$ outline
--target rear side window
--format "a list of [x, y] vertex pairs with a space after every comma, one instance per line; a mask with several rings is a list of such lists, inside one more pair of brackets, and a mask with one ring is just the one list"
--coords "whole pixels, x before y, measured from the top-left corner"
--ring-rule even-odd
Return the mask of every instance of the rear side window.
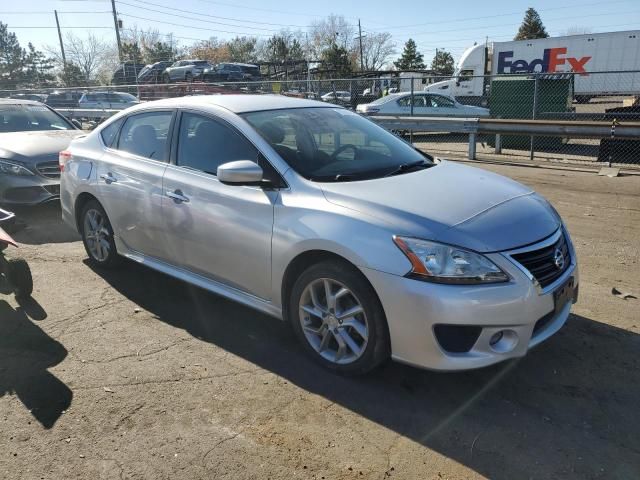
[[118, 143], [118, 149], [127, 152], [150, 159], [166, 162], [168, 158], [168, 144], [169, 132], [173, 113], [169, 111], [167, 112], [153, 112], [134, 115], [127, 118], [120, 133]]
[[124, 121], [124, 117], [120, 119], [115, 121], [107, 126], [101, 130], [100, 134], [104, 143], [106, 147], [110, 148], [113, 146], [117, 133], [121, 126]]
[[178, 165], [202, 171], [216, 176], [218, 166], [228, 162], [239, 160], [249, 160], [256, 161], [258, 157], [258, 151], [246, 139], [229, 127], [208, 117], [189, 113], [183, 113], [179, 133], [177, 160]]

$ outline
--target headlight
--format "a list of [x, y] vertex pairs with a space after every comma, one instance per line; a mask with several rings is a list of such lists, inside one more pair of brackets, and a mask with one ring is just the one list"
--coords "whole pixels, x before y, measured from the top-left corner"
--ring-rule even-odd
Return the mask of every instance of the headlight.
[[508, 281], [509, 276], [485, 256], [457, 247], [430, 241], [404, 237], [394, 236], [393, 240], [400, 249], [407, 257], [412, 265], [411, 275], [420, 279], [439, 283], [458, 284], [477, 284], [503, 282]]
[[0, 174], [14, 175], [23, 176], [32, 176], [35, 174], [23, 166], [15, 163], [9, 162], [10, 161], [0, 159]]

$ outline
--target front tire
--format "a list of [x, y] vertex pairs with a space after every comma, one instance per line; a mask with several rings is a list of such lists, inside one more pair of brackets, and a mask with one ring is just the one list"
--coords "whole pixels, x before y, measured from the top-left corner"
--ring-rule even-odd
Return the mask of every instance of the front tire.
[[296, 334], [309, 354], [326, 368], [345, 375], [355, 375], [367, 373], [388, 359], [390, 354], [389, 336], [385, 315], [376, 293], [361, 272], [347, 262], [335, 261], [325, 261], [309, 267], [301, 274], [292, 287], [288, 307], [289, 318]]
[[103, 207], [95, 200], [90, 200], [84, 207], [81, 214], [81, 234], [84, 246], [90, 261], [93, 265], [104, 268], [112, 268], [118, 265], [120, 258], [118, 255], [115, 243], [113, 230], [107, 215]]

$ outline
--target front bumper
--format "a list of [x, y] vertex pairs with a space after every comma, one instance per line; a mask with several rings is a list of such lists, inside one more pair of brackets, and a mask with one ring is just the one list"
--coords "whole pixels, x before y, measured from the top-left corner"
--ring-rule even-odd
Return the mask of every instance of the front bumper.
[[[554, 283], [543, 290], [505, 254], [498, 253], [486, 255], [512, 277], [507, 283], [483, 285], [450, 285], [431, 283], [365, 268], [361, 269], [378, 294], [387, 318], [391, 342], [392, 359], [423, 368], [448, 371], [473, 369], [488, 366], [505, 360], [524, 356], [528, 350], [556, 333], [568, 319], [573, 299], [556, 310], [553, 293], [572, 278], [577, 292], [579, 281], [575, 253], [571, 246], [572, 260], [570, 266]], [[442, 338], [436, 335], [434, 328], [438, 325], [470, 327], [476, 332], [467, 350], [462, 352], [445, 350], [442, 345]], [[492, 345], [491, 338], [500, 331], [508, 333], [508, 339], [501, 343]]]
[[35, 205], [50, 201], [59, 199], [60, 193], [60, 183], [59, 179], [50, 179], [39, 175], [27, 176], [0, 175], [0, 204], [11, 205]]

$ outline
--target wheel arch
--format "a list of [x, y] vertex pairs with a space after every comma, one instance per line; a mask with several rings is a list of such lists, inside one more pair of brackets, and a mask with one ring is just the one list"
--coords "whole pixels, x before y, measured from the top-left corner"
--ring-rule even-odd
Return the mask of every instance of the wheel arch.
[[335, 261], [346, 264], [355, 269], [369, 285], [376, 296], [384, 312], [384, 308], [375, 289], [367, 277], [357, 265], [344, 256], [328, 250], [320, 249], [310, 249], [297, 254], [288, 264], [283, 273], [280, 290], [280, 299], [282, 310], [282, 316], [285, 321], [289, 321], [289, 303], [288, 299], [292, 288], [297, 278], [310, 266], [326, 261]]
[[98, 199], [92, 194], [88, 192], [81, 192], [77, 197], [74, 204], [74, 214], [77, 231], [81, 233], [81, 217], [82, 211], [84, 207], [89, 201], [94, 200], [102, 205]]

